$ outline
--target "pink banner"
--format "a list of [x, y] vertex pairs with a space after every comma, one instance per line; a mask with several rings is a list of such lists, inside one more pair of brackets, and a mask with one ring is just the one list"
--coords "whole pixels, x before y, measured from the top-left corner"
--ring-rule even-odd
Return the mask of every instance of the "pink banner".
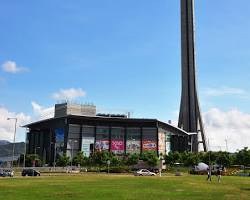
[[111, 143], [111, 150], [114, 151], [124, 151], [124, 141], [122, 140], [112, 140]]

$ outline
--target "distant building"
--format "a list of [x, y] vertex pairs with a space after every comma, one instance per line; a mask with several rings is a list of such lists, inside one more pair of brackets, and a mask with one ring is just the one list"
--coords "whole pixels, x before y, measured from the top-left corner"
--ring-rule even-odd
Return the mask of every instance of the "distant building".
[[18, 160], [20, 157], [20, 155], [15, 155], [14, 157], [12, 156], [6, 156], [0, 157], [0, 167], [11, 167], [12, 160], [13, 161], [18, 161]]
[[159, 155], [164, 155], [171, 151], [189, 151], [191, 147], [189, 142], [189, 137], [188, 133], [170, 124], [159, 121], [155, 119], [145, 119], [129, 118], [125, 115], [99, 114], [95, 114], [96, 110], [95, 106], [90, 106], [72, 105], [67, 103], [65, 104], [55, 104], [55, 117], [25, 125], [28, 129], [27, 136], [27, 154], [37, 153], [47, 163], [53, 164], [54, 155], [61, 155], [65, 153], [70, 157], [75, 156], [80, 150], [87, 156], [96, 151], [109, 151], [115, 154], [120, 155], [136, 153], [141, 153], [147, 151], [154, 151]]

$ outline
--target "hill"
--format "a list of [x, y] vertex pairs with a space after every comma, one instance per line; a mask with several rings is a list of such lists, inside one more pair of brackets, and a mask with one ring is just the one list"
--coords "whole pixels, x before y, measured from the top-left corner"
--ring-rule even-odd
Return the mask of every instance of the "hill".
[[10, 142], [6, 140], [0, 140], [0, 145], [3, 145], [10, 144]]
[[[13, 147], [13, 143], [9, 143], [1, 145], [0, 146], [0, 157], [5, 157], [10, 156], [12, 155]], [[23, 142], [19, 142], [21, 143], [15, 143], [15, 155], [17, 155], [24, 154], [25, 150], [25, 143]]]

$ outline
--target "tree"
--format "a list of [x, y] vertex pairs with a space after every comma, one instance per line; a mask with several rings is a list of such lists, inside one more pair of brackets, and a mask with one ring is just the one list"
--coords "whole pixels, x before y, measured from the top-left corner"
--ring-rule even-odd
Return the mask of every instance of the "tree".
[[[35, 164], [35, 167], [41, 166], [42, 162], [37, 154], [26, 154], [25, 161], [25, 166], [28, 167], [33, 167]], [[19, 158], [23, 160], [24, 159], [22, 155], [22, 158]]]
[[107, 161], [111, 159], [111, 155], [112, 156], [110, 152], [104, 151], [99, 151], [95, 152], [93, 155], [92, 153], [91, 159], [93, 164], [98, 165], [100, 167], [104, 165], [106, 165]]
[[235, 163], [236, 161], [235, 165], [236, 164], [247, 166], [250, 165], [250, 151], [246, 146], [245, 148], [241, 150], [236, 153], [236, 158]]
[[62, 156], [59, 156], [56, 162], [57, 166], [61, 166], [64, 167], [68, 165], [69, 163], [70, 158], [64, 153]]
[[138, 163], [139, 159], [139, 155], [137, 154], [130, 154], [127, 159], [127, 165], [136, 165]]
[[197, 165], [200, 161], [200, 157], [199, 154], [195, 153], [187, 152], [183, 152], [181, 155], [182, 160], [181, 161], [186, 167], [193, 166]]
[[84, 155], [82, 151], [79, 151], [75, 157], [73, 159], [73, 163], [74, 165], [78, 165], [83, 166], [85, 164], [85, 160], [86, 160]]
[[179, 163], [182, 162], [181, 157], [181, 153], [177, 152], [169, 152], [168, 155], [165, 156], [165, 163], [171, 166], [175, 163]]
[[232, 163], [233, 159], [229, 152], [225, 152], [219, 151], [221, 152], [217, 152], [217, 156], [216, 161], [217, 164], [222, 165], [226, 167], [229, 167]]
[[122, 160], [117, 156], [112, 156], [111, 159], [111, 165], [116, 166], [118, 166], [122, 164]]
[[147, 152], [143, 152], [140, 157], [143, 161], [147, 162], [147, 164], [151, 167], [155, 167], [158, 163], [159, 160], [157, 154], [156, 156], [156, 152], [149, 151]]

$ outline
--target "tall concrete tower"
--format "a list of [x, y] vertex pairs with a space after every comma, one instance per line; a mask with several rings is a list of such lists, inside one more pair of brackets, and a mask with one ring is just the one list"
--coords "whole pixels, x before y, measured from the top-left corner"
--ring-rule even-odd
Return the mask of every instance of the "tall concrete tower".
[[198, 152], [199, 148], [199, 144], [203, 144], [204, 151], [207, 151], [207, 147], [206, 142], [205, 135], [202, 118], [199, 103], [197, 92], [196, 77], [195, 49], [194, 18], [194, 0], [181, 0], [181, 47], [182, 69], [182, 89], [180, 109], [178, 126], [184, 130], [191, 133], [198, 133], [190, 135], [190, 139], [191, 149], [192, 152]]

